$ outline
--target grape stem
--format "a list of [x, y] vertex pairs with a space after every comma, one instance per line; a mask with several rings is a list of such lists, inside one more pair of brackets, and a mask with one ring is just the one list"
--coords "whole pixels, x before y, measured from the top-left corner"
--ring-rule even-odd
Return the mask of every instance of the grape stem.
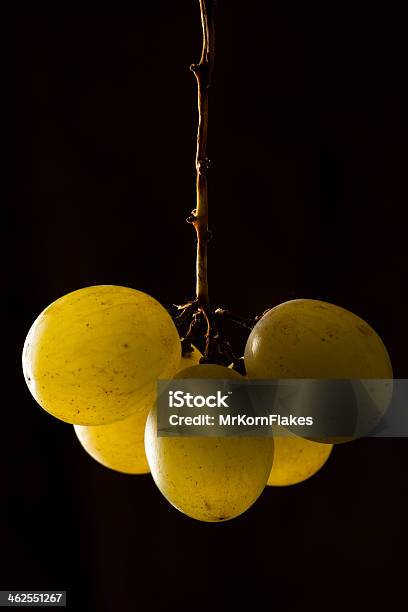
[[201, 57], [198, 64], [192, 64], [190, 68], [196, 77], [198, 98], [198, 118], [197, 141], [195, 164], [197, 176], [196, 181], [196, 207], [187, 220], [193, 225], [196, 232], [197, 242], [196, 265], [196, 299], [207, 321], [208, 333], [209, 336], [211, 323], [210, 316], [207, 268], [207, 246], [211, 236], [208, 225], [208, 177], [209, 161], [207, 157], [208, 111], [208, 90], [211, 84], [214, 60], [215, 39], [214, 32], [214, 0], [199, 0], [203, 38]]
[[196, 77], [198, 100], [198, 123], [195, 165], [196, 171], [196, 207], [186, 220], [194, 226], [197, 241], [196, 264], [196, 298], [180, 306], [174, 305], [169, 309], [182, 340], [182, 355], [189, 354], [193, 345], [200, 346], [205, 327], [205, 341], [201, 363], [218, 363], [222, 365], [233, 363], [236, 369], [244, 373], [243, 359], [236, 356], [229, 341], [224, 337], [223, 322], [228, 321], [239, 328], [246, 339], [252, 327], [254, 321], [245, 319], [222, 308], [211, 308], [209, 300], [207, 266], [207, 248], [211, 235], [208, 224], [208, 172], [210, 163], [207, 157], [208, 113], [208, 91], [211, 83], [214, 61], [215, 40], [214, 29], [214, 11], [216, 0], [199, 0], [203, 38], [202, 50], [199, 63], [189, 66]]

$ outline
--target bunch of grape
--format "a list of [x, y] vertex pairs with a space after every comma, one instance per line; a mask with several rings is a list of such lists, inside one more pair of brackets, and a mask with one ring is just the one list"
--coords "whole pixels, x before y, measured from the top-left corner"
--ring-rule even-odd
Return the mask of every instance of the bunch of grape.
[[[34, 398], [50, 414], [73, 425], [80, 443], [93, 458], [108, 468], [129, 474], [144, 474], [150, 471], [160, 491], [177, 509], [195, 519], [211, 522], [224, 521], [240, 515], [254, 503], [267, 485], [278, 486], [300, 483], [316, 473], [325, 463], [333, 448], [333, 444], [317, 442], [290, 434], [274, 437], [225, 437], [221, 438], [181, 437], [158, 437], [155, 397], [157, 379], [196, 378], [240, 379], [241, 375], [233, 369], [215, 364], [200, 364], [201, 354], [196, 348], [182, 357], [180, 336], [168, 311], [150, 295], [130, 288], [109, 285], [89, 287], [67, 294], [50, 305], [36, 319], [27, 336], [23, 351], [23, 369], [26, 382]], [[248, 378], [266, 379], [289, 378], [371, 378], [392, 379], [392, 368], [387, 351], [379, 336], [366, 322], [343, 308], [317, 300], [299, 299], [283, 303], [266, 312], [253, 327], [246, 344], [244, 359]]]

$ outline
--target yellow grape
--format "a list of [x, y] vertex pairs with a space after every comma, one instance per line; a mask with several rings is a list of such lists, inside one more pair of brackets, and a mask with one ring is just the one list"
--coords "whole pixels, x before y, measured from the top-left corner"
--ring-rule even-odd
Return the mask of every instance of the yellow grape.
[[[387, 350], [378, 334], [362, 319], [348, 310], [326, 302], [308, 299], [298, 299], [283, 303], [266, 312], [253, 329], [248, 339], [245, 349], [245, 366], [249, 378], [270, 379], [288, 378], [333, 379], [388, 379], [374, 383], [362, 383], [366, 393], [373, 399], [373, 413], [360, 416], [363, 421], [362, 428], [367, 424], [374, 425], [383, 415], [389, 404], [392, 393], [392, 367]], [[336, 442], [344, 441], [351, 438], [337, 438]]]
[[[140, 403], [136, 412], [125, 419], [106, 425], [88, 426], [74, 425], [75, 432], [81, 444], [91, 457], [106, 467], [121, 472], [129, 474], [145, 474], [150, 472], [145, 453], [144, 444], [144, 433], [147, 416], [154, 403], [155, 399], [154, 395], [149, 396], [146, 401]], [[201, 357], [201, 352], [193, 346], [193, 351], [186, 356], [181, 358], [179, 369], [198, 362]]]
[[149, 468], [145, 454], [144, 445], [144, 432], [148, 411], [144, 410], [140, 410], [123, 420], [106, 425], [88, 426], [74, 425], [74, 430], [81, 444], [91, 457], [106, 467], [126, 474], [145, 474], [149, 472]]
[[152, 396], [158, 378], [170, 378], [177, 370], [181, 356], [180, 340], [175, 326], [169, 314], [154, 298], [140, 291], [120, 286], [103, 285], [84, 288], [65, 295], [46, 308], [34, 322], [26, 339], [23, 351], [23, 368], [26, 381], [31, 392], [39, 404], [52, 415], [66, 422], [83, 425], [97, 425], [110, 423], [127, 417]]
[[[145, 449], [152, 475], [159, 489], [169, 502], [179, 510], [194, 519], [210, 522], [224, 521], [240, 515], [254, 503], [264, 489], [271, 469], [273, 456], [273, 438], [237, 437], [157, 437], [157, 412], [154, 406], [148, 417], [145, 434]], [[226, 367], [206, 364], [189, 367], [177, 373], [176, 378], [184, 378], [243, 379], [238, 373]]]
[[268, 311], [257, 323], [250, 334], [245, 350], [245, 363], [249, 376], [254, 378], [392, 378], [392, 368], [387, 351], [380, 337], [366, 322], [350, 311], [329, 303], [308, 299], [298, 299], [283, 303]]
[[192, 346], [192, 351], [182, 356], [179, 370], [186, 368], [191, 366], [198, 365], [202, 356], [202, 354], [196, 347]]
[[327, 460], [333, 448], [333, 444], [324, 444], [308, 440], [285, 432], [283, 435], [278, 435], [274, 437], [274, 454], [271, 472], [267, 484], [273, 486], [285, 486], [299, 483], [309, 478], [320, 470]]

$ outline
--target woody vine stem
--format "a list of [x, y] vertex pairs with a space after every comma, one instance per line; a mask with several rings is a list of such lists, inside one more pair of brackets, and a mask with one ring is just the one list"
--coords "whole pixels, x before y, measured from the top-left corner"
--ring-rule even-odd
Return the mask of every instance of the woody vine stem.
[[214, 0], [199, 0], [200, 6], [203, 37], [203, 43], [200, 63], [191, 65], [191, 69], [197, 79], [198, 103], [198, 124], [196, 158], [195, 162], [197, 175], [196, 184], [197, 205], [190, 218], [196, 232], [197, 240], [196, 283], [196, 298], [201, 307], [205, 308], [209, 304], [207, 266], [207, 246], [210, 236], [208, 225], [208, 177], [209, 161], [207, 157], [208, 111], [208, 90], [211, 84], [214, 60]]
[[223, 332], [223, 321], [228, 319], [247, 335], [255, 320], [248, 321], [221, 308], [212, 308], [209, 300], [207, 266], [207, 248], [211, 235], [208, 224], [208, 172], [210, 163], [207, 157], [208, 117], [208, 93], [211, 83], [213, 71], [215, 46], [214, 17], [215, 0], [198, 0], [200, 8], [203, 39], [202, 50], [199, 63], [189, 66], [196, 77], [198, 101], [198, 118], [197, 141], [195, 164], [196, 172], [196, 207], [187, 219], [195, 229], [197, 246], [196, 257], [196, 298], [187, 303], [177, 307], [171, 312], [181, 337], [183, 354], [192, 350], [192, 345], [197, 343], [204, 333], [205, 342], [202, 363], [234, 364], [237, 370], [241, 360], [234, 354], [230, 344]]

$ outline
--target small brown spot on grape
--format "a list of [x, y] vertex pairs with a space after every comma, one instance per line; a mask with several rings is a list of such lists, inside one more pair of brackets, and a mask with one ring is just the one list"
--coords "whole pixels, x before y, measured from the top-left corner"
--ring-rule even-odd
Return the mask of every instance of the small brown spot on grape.
[[128, 348], [128, 344], [126, 343], [124, 343], [123, 346], [124, 348]]
[[321, 341], [324, 342], [327, 340], [325, 338], [321, 338]]

